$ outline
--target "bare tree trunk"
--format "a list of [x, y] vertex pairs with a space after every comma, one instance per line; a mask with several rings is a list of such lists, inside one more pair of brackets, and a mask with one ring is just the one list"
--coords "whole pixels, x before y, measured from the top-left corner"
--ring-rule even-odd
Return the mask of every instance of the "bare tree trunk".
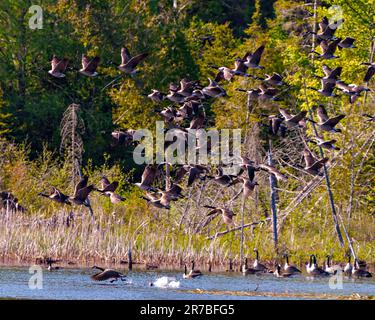
[[[270, 187], [271, 193], [271, 209], [272, 213], [273, 231], [273, 236], [275, 249], [277, 248], [278, 240], [277, 216], [276, 195], [277, 182], [275, 177], [272, 173], [269, 176]], [[272, 153], [272, 142], [273, 141], [269, 140], [268, 162], [268, 166], [273, 166]]]
[[245, 204], [245, 200], [246, 200], [245, 196], [242, 197], [241, 214], [241, 234], [240, 251], [240, 264], [241, 266], [243, 260], [243, 256], [244, 238], [244, 218]]

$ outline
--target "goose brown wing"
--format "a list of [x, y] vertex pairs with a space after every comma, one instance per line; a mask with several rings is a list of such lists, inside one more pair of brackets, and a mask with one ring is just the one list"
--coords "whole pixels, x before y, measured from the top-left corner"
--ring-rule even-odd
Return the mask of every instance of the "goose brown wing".
[[301, 111], [301, 112], [296, 115], [295, 114], [292, 118], [288, 119], [293, 122], [297, 123], [305, 118], [305, 117], [307, 113], [307, 111]]
[[127, 64], [130, 59], [132, 58], [129, 51], [126, 47], [123, 47], [121, 50], [121, 62], [122, 60], [121, 64], [123, 65]]
[[140, 54], [131, 58], [126, 64], [126, 67], [134, 68], [150, 54], [147, 53], [144, 53]]
[[259, 63], [261, 59], [261, 57], [265, 47], [266, 46], [262, 45], [260, 47], [256, 49], [256, 50], [252, 55], [250, 61], [250, 62], [255, 64], [259, 64]]
[[103, 192], [115, 192], [115, 191], [117, 188], [119, 183], [117, 182], [119, 181], [114, 181], [108, 185], [107, 186], [103, 188]]
[[328, 27], [329, 23], [329, 22], [328, 18], [324, 16], [320, 22], [319, 23], [319, 27], [321, 32], [324, 32], [327, 27]]
[[317, 115], [319, 119], [320, 122], [322, 123], [326, 122], [329, 118], [328, 119], [328, 115], [324, 106], [320, 105], [319, 105], [317, 109]]
[[375, 66], [370, 66], [367, 70], [367, 71], [365, 75], [364, 80], [365, 82], [369, 82], [375, 73]]
[[342, 67], [336, 67], [338, 68], [333, 69], [328, 77], [332, 79], [336, 79], [341, 75]]
[[191, 167], [189, 171], [188, 184], [188, 186], [191, 186], [198, 176], [200, 172], [200, 170], [199, 169], [195, 167]]
[[326, 77], [329, 77], [331, 74], [332, 73], [332, 69], [327, 66], [328, 65], [323, 65], [322, 68], [324, 73]]
[[316, 160], [310, 151], [306, 147], [303, 152], [304, 157], [305, 161], [306, 167], [311, 167], [316, 161]]
[[87, 70], [85, 71], [91, 72], [95, 72], [97, 68], [100, 61], [100, 57], [94, 57], [87, 65], [85, 69]]
[[333, 117], [329, 119], [325, 122], [325, 124], [333, 127], [334, 126], [338, 124], [345, 116], [346, 115], [340, 115]]
[[313, 163], [310, 167], [311, 170], [318, 170], [327, 162], [328, 162], [329, 159], [327, 158], [323, 158]]
[[323, 51], [327, 54], [334, 54], [334, 53], [336, 50], [337, 46], [341, 40], [342, 39], [338, 39], [336, 40], [335, 40], [328, 44], [328, 45], [325, 51]]
[[109, 184], [110, 186], [110, 181], [104, 176], [100, 179], [99, 184], [101, 185], [101, 189], [104, 190]]
[[51, 61], [51, 64], [52, 72], [56, 71], [56, 68], [58, 64], [59, 64], [61, 60], [54, 55]]
[[87, 186], [88, 178], [89, 177], [85, 176], [76, 184], [75, 189], [74, 196], [77, 196], [78, 193], [80, 189], [81, 189]]
[[206, 216], [209, 216], [222, 211], [220, 210], [222, 209], [216, 208], [212, 210], [207, 213]]
[[241, 72], [246, 73], [247, 69], [248, 69], [246, 65], [245, 65], [243, 60], [236, 60], [235, 62], [235, 66], [234, 70], [237, 71]]
[[89, 194], [94, 188], [94, 186], [92, 185], [90, 185], [80, 189], [75, 197], [80, 200], [85, 201], [87, 198]]
[[82, 65], [83, 69], [86, 69], [91, 60], [90, 59], [89, 57], [84, 54], [82, 56]]
[[103, 281], [115, 278], [123, 277], [124, 275], [114, 270], [110, 269], [105, 269], [105, 270], [92, 276], [91, 278], [96, 281]]
[[147, 165], [142, 175], [141, 183], [148, 186], [151, 186], [156, 176], [157, 171], [156, 167], [155, 167], [151, 165]]
[[282, 116], [287, 120], [291, 119], [292, 117], [293, 116], [289, 114], [285, 109], [281, 108], [279, 108], [279, 111]]

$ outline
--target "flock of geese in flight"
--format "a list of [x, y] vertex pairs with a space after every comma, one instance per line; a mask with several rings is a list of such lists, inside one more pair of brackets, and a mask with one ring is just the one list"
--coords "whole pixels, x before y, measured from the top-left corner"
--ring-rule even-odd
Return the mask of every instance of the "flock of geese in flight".
[[[253, 52], [247, 52], [242, 58], [238, 57], [234, 62], [234, 68], [223, 66], [210, 66], [217, 69], [215, 79], [208, 78], [208, 85], [201, 85], [199, 81], [189, 81], [183, 78], [179, 84], [170, 83], [168, 94], [153, 88], [148, 96], [156, 105], [168, 99], [173, 104], [160, 111], [160, 115], [164, 120], [168, 128], [178, 131], [186, 139], [190, 129], [203, 129], [207, 121], [203, 101], [227, 96], [226, 91], [221, 84], [226, 81], [231, 81], [235, 77], [249, 77], [261, 82], [258, 87], [249, 89], [237, 88], [236, 90], [246, 93], [250, 101], [279, 101], [282, 87], [287, 85], [280, 74], [274, 73], [263, 78], [248, 73], [249, 69], [265, 69], [260, 63], [266, 46], [262, 45]], [[249, 197], [258, 184], [255, 180], [256, 172], [262, 170], [273, 176], [279, 181], [285, 181], [289, 178], [275, 167], [265, 164], [257, 164], [244, 156], [238, 161], [241, 169], [237, 175], [224, 174], [221, 166], [217, 167], [214, 174], [209, 166], [197, 164], [189, 164], [174, 166], [171, 172], [172, 181], [167, 189], [163, 190], [153, 185], [162, 172], [161, 167], [168, 164], [149, 164], [145, 168], [140, 182], [134, 184], [146, 193], [142, 198], [155, 208], [170, 209], [170, 203], [184, 197], [183, 188], [179, 185], [187, 175], [187, 186], [191, 187], [196, 181], [209, 179], [223, 187], [230, 187], [238, 183], [242, 183], [242, 191], [245, 198]], [[315, 107], [318, 120], [310, 119], [305, 111], [294, 114], [279, 106], [279, 115], [268, 115], [269, 135], [285, 137], [288, 131], [297, 128], [306, 128], [307, 122], [314, 123], [321, 132], [336, 134], [342, 132], [337, 126], [346, 115], [329, 115], [323, 104]], [[104, 175], [99, 182], [100, 187], [88, 183], [88, 177], [85, 176], [76, 184], [73, 196], [68, 196], [53, 186], [50, 193], [39, 193], [39, 195], [61, 204], [89, 206], [88, 197], [91, 192], [96, 192], [109, 198], [115, 204], [126, 200], [116, 192], [119, 182], [110, 181]], [[311, 51], [318, 59], [327, 60], [338, 58], [335, 54], [337, 48], [341, 50], [355, 48], [355, 39], [350, 37], [343, 39], [335, 37], [336, 26], [331, 26], [325, 16], [319, 24], [320, 30], [315, 36], [322, 52]], [[365, 85], [347, 84], [340, 79], [342, 67], [331, 68], [323, 64], [323, 72], [325, 76], [321, 78], [322, 88], [309, 88], [326, 97], [335, 97], [334, 88], [336, 88], [349, 97], [349, 102], [354, 103], [361, 93], [370, 90]], [[328, 157], [318, 158], [310, 149], [306, 141], [313, 143], [327, 150], [340, 150], [335, 144], [337, 139], [326, 139], [322, 136], [316, 136], [305, 140], [303, 154], [305, 165], [302, 169], [312, 176], [323, 175], [321, 168], [329, 161]], [[121, 63], [117, 68], [122, 72], [134, 76], [138, 71], [137, 67], [149, 55], [145, 52], [132, 57], [127, 48], [121, 48]], [[98, 75], [97, 69], [101, 58], [82, 55], [82, 67], [79, 71], [83, 76], [94, 77]], [[53, 56], [48, 74], [56, 78], [64, 78], [69, 63], [68, 59]], [[235, 213], [227, 206], [207, 206], [203, 207], [210, 209], [206, 216], [221, 215], [224, 223], [228, 225], [232, 224]], [[325, 269], [318, 267], [315, 255], [311, 255], [306, 268], [307, 273], [313, 275], [328, 275], [333, 270], [328, 257]], [[114, 145], [128, 145], [132, 142], [135, 129], [113, 131], [112, 137]], [[258, 252], [256, 249], [256, 258], [252, 267], [248, 267], [246, 257], [241, 270], [244, 274], [256, 274], [270, 271], [259, 260]], [[93, 276], [93, 280], [123, 280], [126, 276], [111, 269], [104, 269], [94, 266], [102, 272]], [[288, 255], [283, 269], [280, 264], [276, 264], [273, 273], [278, 277], [287, 277], [302, 272], [288, 263]], [[9, 209], [22, 211], [27, 210], [19, 205], [17, 198], [6, 192], [1, 192], [0, 199]], [[357, 260], [351, 266], [349, 254], [349, 260], [343, 271], [356, 276], [371, 276], [371, 274], [363, 269]], [[368, 67], [363, 81], [368, 84], [375, 72], [375, 63], [365, 63]], [[194, 268], [194, 262], [189, 273], [185, 264], [184, 278], [194, 278], [203, 274]], [[197, 152], [202, 147], [206, 147], [210, 153], [215, 147], [207, 143], [207, 145], [197, 147]], [[365, 114], [369, 121], [374, 121], [374, 116]], [[187, 122], [189, 126], [182, 126]]]

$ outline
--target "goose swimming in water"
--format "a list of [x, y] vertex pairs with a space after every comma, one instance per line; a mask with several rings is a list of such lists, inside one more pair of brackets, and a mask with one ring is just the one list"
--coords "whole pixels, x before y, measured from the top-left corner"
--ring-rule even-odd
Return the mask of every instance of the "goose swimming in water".
[[256, 256], [256, 258], [253, 264], [253, 268], [258, 271], [264, 272], [268, 271], [268, 268], [264, 265], [261, 263], [260, 262], [259, 257], [259, 253], [257, 249], [255, 247], [254, 251]]
[[366, 270], [360, 268], [359, 264], [357, 259], [355, 259], [354, 264], [352, 271], [352, 276], [359, 278], [360, 277], [372, 277], [372, 274]]
[[287, 254], [284, 255], [285, 259], [284, 270], [286, 273], [294, 274], [298, 273], [302, 273], [301, 272], [298, 268], [294, 266], [289, 264], [289, 255]]
[[246, 258], [244, 258], [244, 264], [242, 265], [241, 272], [242, 272], [244, 276], [245, 275], [255, 274], [259, 272], [260, 271], [253, 268], [249, 268], [248, 265], [248, 259]]
[[316, 256], [313, 254], [311, 255], [310, 256], [310, 260], [308, 264], [306, 266], [306, 270], [308, 274], [315, 276], [328, 276], [329, 274], [329, 273], [325, 271], [320, 267], [317, 264]]
[[281, 278], [285, 277], [289, 277], [293, 275], [292, 273], [288, 273], [286, 272], [282, 273], [280, 264], [276, 263], [275, 265], [276, 269], [273, 273], [276, 277]]

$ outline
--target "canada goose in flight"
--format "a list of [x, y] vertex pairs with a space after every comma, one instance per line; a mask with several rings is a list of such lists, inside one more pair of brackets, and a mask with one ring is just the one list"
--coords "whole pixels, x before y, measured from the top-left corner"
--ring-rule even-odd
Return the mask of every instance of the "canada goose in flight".
[[163, 93], [155, 89], [152, 89], [152, 92], [146, 96], [149, 98], [154, 102], [156, 103], [160, 103], [166, 99], [166, 94]]
[[70, 205], [72, 204], [69, 201], [69, 196], [66, 195], [59, 191], [56, 187], [52, 187], [52, 192], [48, 195], [49, 194], [39, 193], [38, 195], [48, 198], [53, 201], [60, 203], [64, 203]]
[[183, 278], [186, 279], [190, 279], [198, 277], [203, 275], [201, 271], [199, 270], [195, 270], [195, 263], [196, 262], [192, 261], [192, 266], [190, 271], [189, 272], [188, 274], [187, 269], [186, 263], [184, 267], [184, 271]]
[[309, 173], [313, 175], [320, 175], [320, 170], [329, 159], [326, 157], [321, 159], [317, 159], [311, 152], [309, 149], [305, 148], [303, 152], [304, 157], [305, 161], [305, 167], [304, 169]]
[[129, 129], [125, 131], [123, 131], [117, 130], [111, 133], [112, 141], [112, 146], [122, 145], [126, 146], [130, 145], [133, 141], [133, 137], [136, 131], [137, 130]]
[[175, 118], [177, 114], [177, 112], [173, 107], [169, 106], [161, 111], [160, 114], [164, 119], [167, 122], [173, 121]]
[[241, 272], [242, 272], [244, 276], [245, 275], [255, 274], [259, 272], [260, 271], [253, 268], [249, 268], [248, 265], [248, 259], [246, 258], [244, 258], [244, 264], [242, 265]]
[[276, 263], [275, 266], [276, 269], [275, 270], [273, 273], [276, 277], [280, 278], [285, 277], [289, 277], [293, 275], [294, 274], [290, 273], [285, 272], [283, 273], [281, 272], [281, 268], [280, 264]]
[[258, 271], [264, 272], [268, 271], [268, 269], [264, 264], [260, 263], [259, 254], [258, 250], [255, 248], [253, 251], [255, 252], [256, 258], [253, 264], [253, 268]]
[[251, 196], [255, 188], [255, 186], [259, 185], [257, 182], [253, 182], [252, 180], [242, 177], [237, 178], [243, 182], [242, 188], [243, 196], [246, 200], [249, 196]]
[[308, 88], [317, 92], [324, 96], [329, 97], [333, 97], [337, 96], [333, 93], [336, 83], [337, 82], [332, 82], [330, 81], [328, 82], [323, 79], [321, 80], [321, 84], [322, 88], [321, 89], [317, 89], [313, 87], [308, 87]]
[[[327, 17], [323, 17], [319, 24], [319, 28], [320, 28], [319, 32], [316, 34], [317, 36], [318, 41], [326, 40], [324, 41], [333, 40], [337, 38], [334, 36], [334, 34], [339, 26], [343, 23], [344, 19], [341, 19], [330, 24], [328, 19]], [[313, 33], [315, 32], [311, 32], [309, 33]]]
[[364, 78], [364, 82], [369, 82], [375, 73], [375, 62], [370, 63], [366, 62], [362, 62], [361, 64], [363, 65], [367, 65], [369, 66], [367, 70]]
[[324, 271], [328, 272], [330, 274], [335, 274], [339, 271], [342, 271], [342, 268], [338, 265], [331, 265], [330, 258], [331, 260], [331, 256], [330, 255], [326, 255], [326, 261]]
[[324, 106], [323, 105], [319, 105], [317, 109], [317, 115], [319, 120], [318, 125], [321, 130], [329, 132], [341, 132], [341, 129], [335, 128], [335, 126], [346, 116], [344, 115], [340, 115], [330, 118], [329, 118], [326, 110]]
[[194, 116], [190, 123], [188, 130], [189, 129], [200, 129], [204, 127], [204, 124], [206, 120], [206, 116], [204, 111], [203, 111], [198, 114], [199, 115]]
[[140, 183], [136, 183], [134, 184], [143, 190], [147, 191], [149, 190], [153, 190], [155, 189], [151, 186], [155, 179], [159, 171], [158, 166], [150, 164], [148, 164], [145, 168], [142, 175]]
[[170, 90], [169, 94], [165, 97], [168, 99], [173, 102], [178, 103], [180, 103], [185, 102], [186, 98], [185, 96], [181, 94], [176, 91], [174, 91]]
[[278, 94], [278, 89], [272, 88], [273, 87], [268, 87], [263, 84], [262, 83], [259, 87], [260, 92], [259, 93], [258, 98], [261, 100], [275, 100], [278, 98], [274, 97]]
[[145, 196], [140, 197], [145, 200], [150, 204], [155, 207], [161, 209], [165, 209], [169, 210], [170, 208], [169, 204], [170, 200], [168, 196], [167, 195], [163, 197], [163, 195], [161, 196], [158, 195], [160, 194], [159, 192], [153, 193], [147, 192]]
[[[247, 176], [250, 181], [253, 181], [255, 177], [255, 172], [261, 171], [260, 170], [260, 168], [255, 166], [254, 165], [254, 161], [251, 160], [244, 156], [242, 156], [240, 157], [241, 161], [241, 169], [246, 171], [247, 172]], [[241, 172], [237, 174], [239, 175], [243, 173]]]
[[236, 214], [231, 210], [227, 208], [223, 207], [224, 208], [205, 205], [204, 207], [207, 208], [212, 209], [214, 210], [209, 211], [206, 216], [210, 216], [216, 214], [221, 213], [223, 220], [223, 222], [227, 225], [231, 225], [233, 222], [233, 218]]
[[344, 94], [346, 94], [350, 96], [350, 103], [354, 103], [363, 91], [370, 91], [370, 89], [366, 87], [361, 85], [351, 84], [347, 84], [342, 81], [338, 81], [337, 80], [336, 85]]
[[219, 82], [224, 79], [224, 80], [229, 81], [235, 76], [251, 77], [246, 73], [248, 68], [245, 64], [243, 59], [237, 58], [235, 61], [235, 65], [234, 69], [231, 69], [227, 67], [219, 67], [218, 69], [219, 71], [215, 78], [215, 82]]
[[360, 277], [372, 277], [372, 274], [369, 272], [365, 270], [360, 268], [359, 264], [357, 259], [355, 259], [354, 264], [352, 271], [352, 276], [359, 278]]
[[200, 165], [184, 165], [184, 169], [189, 171], [188, 183], [187, 186], [189, 187], [193, 184], [195, 180], [199, 178], [200, 179], [202, 180], [206, 177], [201, 177], [202, 174], [207, 174], [209, 170], [208, 169], [207, 167]]
[[203, 94], [208, 96], [212, 98], [215, 98], [227, 95], [225, 90], [214, 81], [210, 78], [208, 78], [210, 84], [202, 89]]
[[289, 255], [287, 254], [284, 255], [285, 259], [284, 270], [286, 273], [294, 274], [298, 273], [302, 273], [301, 272], [298, 268], [294, 266], [289, 264]]
[[223, 186], [228, 186], [238, 177], [234, 175], [224, 174], [223, 173], [223, 169], [219, 166], [216, 170], [217, 174], [214, 177], [213, 181]]
[[270, 174], [276, 176], [274, 177], [278, 180], [276, 181], [286, 181], [288, 180], [287, 176], [286, 176], [279, 171], [273, 166], [268, 165], [264, 164], [259, 164], [258, 166], [261, 170], [265, 171]]
[[126, 199], [118, 194], [112, 191], [107, 191], [103, 193], [105, 194], [104, 195], [109, 197], [111, 202], [111, 203], [115, 204], [125, 201]]
[[95, 190], [102, 193], [109, 192], [115, 192], [119, 184], [118, 181], [114, 181], [111, 183], [106, 176], [102, 176], [102, 177], [99, 181], [99, 183], [101, 187], [101, 189], [97, 189]]
[[355, 44], [354, 46], [355, 39], [350, 37], [347, 37], [338, 43], [338, 47], [340, 50], [344, 48], [356, 48]]
[[260, 89], [250, 89], [248, 90], [240, 88], [236, 88], [236, 92], [237, 91], [245, 92], [248, 96], [251, 101], [255, 101], [259, 99], [261, 91]]
[[96, 71], [97, 68], [100, 61], [100, 57], [97, 57], [97, 56], [91, 59], [87, 56], [84, 53], [82, 56], [82, 69], [79, 70], [80, 73], [86, 76], [93, 77], [97, 76], [98, 74]]
[[58, 78], [62, 78], [66, 76], [65, 75], [64, 73], [68, 65], [69, 60], [64, 58], [65, 59], [60, 59], [54, 55], [53, 56], [51, 63], [51, 70], [48, 71], [48, 73], [54, 77]]
[[145, 59], [148, 55], [148, 53], [145, 53], [139, 54], [133, 57], [130, 54], [129, 50], [125, 47], [124, 46], [121, 50], [121, 63], [118, 67], [119, 70], [132, 75], [137, 73], [138, 71], [136, 68], [139, 63]]
[[192, 94], [197, 85], [197, 81], [192, 81], [188, 82], [186, 79], [182, 79], [180, 82], [180, 89], [176, 92], [179, 94], [185, 97], [190, 97]]
[[244, 63], [246, 67], [254, 69], [264, 69], [264, 67], [259, 65], [265, 47], [266, 46], [262, 45], [261, 46], [257, 48], [254, 52], [255, 53], [247, 52], [243, 58], [245, 61]]
[[172, 183], [169, 189], [168, 189], [164, 192], [169, 196], [171, 200], [177, 200], [181, 198], [184, 198], [184, 195], [182, 195], [183, 188], [177, 184], [173, 183]]
[[322, 68], [325, 75], [326, 76], [322, 78], [324, 81], [324, 83], [336, 83], [336, 82], [340, 76], [342, 71], [342, 67], [338, 67], [334, 69], [329, 68], [327, 65], [323, 65]]
[[308, 274], [315, 276], [328, 276], [329, 274], [329, 273], [325, 271], [320, 267], [319, 267], [317, 263], [316, 257], [313, 253], [311, 256], [310, 254], [310, 260], [309, 262], [306, 266], [306, 270]]
[[279, 86], [284, 84], [283, 79], [283, 77], [279, 74], [274, 72], [272, 75], [265, 74], [266, 78], [263, 80], [266, 82], [270, 85], [273, 86]]
[[325, 40], [323, 40], [320, 42], [320, 46], [323, 52], [320, 55], [318, 52], [314, 51], [312, 53], [316, 54], [318, 59], [328, 59], [328, 60], [337, 58], [339, 57], [334, 55], [334, 54], [338, 45], [341, 40], [340, 38], [329, 43]]
[[335, 143], [338, 141], [334, 139], [328, 140], [324, 140], [324, 138], [318, 137], [314, 137], [310, 139], [307, 141], [315, 144], [322, 148], [329, 150], [335, 150], [339, 151], [340, 149], [340, 148], [335, 146]]
[[306, 117], [307, 111], [302, 111], [295, 115], [293, 115], [289, 113], [284, 109], [283, 108], [279, 108], [279, 111], [280, 113], [284, 118], [286, 125], [291, 128], [291, 127], [300, 126], [300, 122]]
[[284, 138], [286, 135], [287, 131], [287, 127], [283, 124], [284, 118], [280, 118], [282, 117], [278, 115], [270, 115], [269, 117], [268, 115], [269, 127], [269, 133], [272, 135], [277, 136], [280, 131], [280, 136]]
[[87, 198], [91, 191], [92, 191], [96, 188], [92, 185], [87, 185], [88, 180], [88, 176], [85, 176], [76, 184], [74, 194], [72, 197], [69, 197], [69, 200], [78, 205], [83, 205], [89, 208], [89, 204], [87, 202]]
[[92, 269], [96, 269], [100, 270], [100, 272], [91, 276], [91, 279], [95, 281], [103, 281], [110, 280], [111, 283], [115, 282], [113, 281], [118, 281], [119, 278], [121, 281], [125, 281], [126, 275], [112, 269], [104, 269], [100, 267], [96, 266], [93, 266]]

